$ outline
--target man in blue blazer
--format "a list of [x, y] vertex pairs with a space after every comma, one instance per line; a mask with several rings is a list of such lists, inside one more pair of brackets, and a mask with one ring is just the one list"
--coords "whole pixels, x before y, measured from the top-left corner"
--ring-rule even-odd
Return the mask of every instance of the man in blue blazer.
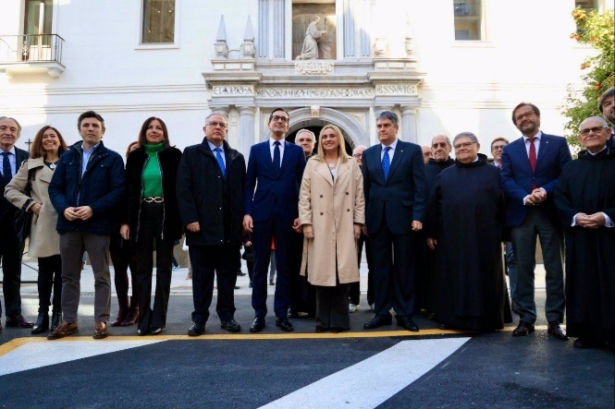
[[375, 296], [375, 317], [364, 325], [364, 329], [372, 329], [391, 324], [392, 320], [389, 310], [394, 307], [398, 325], [411, 331], [419, 331], [418, 327], [412, 320], [415, 298], [415, 272], [417, 232], [421, 230], [426, 210], [427, 192], [426, 176], [421, 146], [398, 140], [397, 135], [399, 128], [397, 115], [390, 111], [384, 111], [377, 116], [377, 130], [380, 143], [364, 151], [362, 159], [363, 163], [364, 188], [365, 200], [367, 204], [364, 234], [369, 235], [373, 261]]
[[512, 117], [514, 125], [522, 132], [522, 137], [505, 146], [502, 157], [501, 185], [507, 197], [507, 224], [511, 229], [512, 244], [517, 264], [517, 306], [521, 319], [512, 336], [525, 336], [534, 331], [534, 324], [536, 320], [536, 306], [534, 300], [534, 279], [536, 236], [540, 239], [546, 273], [546, 286], [547, 296], [545, 309], [548, 322], [548, 333], [558, 339], [567, 340], [566, 332], [560, 327], [564, 317], [565, 302], [563, 275], [563, 231], [557, 219], [553, 198], [555, 186], [565, 164], [571, 160], [571, 154], [564, 137], [543, 134], [540, 130], [540, 111], [535, 105], [528, 103], [520, 103], [513, 111]]
[[287, 316], [290, 305], [290, 283], [292, 275], [298, 274], [299, 265], [295, 259], [300, 256], [300, 244], [297, 233], [301, 232], [301, 227], [298, 217], [298, 196], [304, 169], [306, 164], [305, 155], [302, 148], [294, 144], [286, 142], [284, 138], [289, 126], [289, 114], [284, 110], [276, 107], [270, 116], [268, 126], [272, 134], [267, 141], [252, 146], [248, 163], [245, 185], [243, 229], [252, 233], [254, 260], [252, 304], [255, 311], [255, 318], [250, 328], [250, 332], [261, 332], [265, 326], [267, 290], [267, 276], [271, 250], [272, 239], [275, 240], [277, 276], [274, 303], [274, 311], [277, 318], [276, 325], [284, 331], [295, 331]]
[[[24, 246], [17, 238], [14, 228], [14, 217], [16, 208], [3, 197], [5, 186], [9, 183], [22, 164], [29, 157], [29, 153], [14, 146], [21, 132], [21, 126], [14, 118], [0, 117], [0, 170], [1, 174], [0, 183], [0, 191], [2, 195], [0, 199], [0, 259], [2, 263], [3, 275], [3, 290], [6, 307], [6, 327], [32, 328], [33, 323], [27, 322], [22, 315], [21, 308], [20, 286], [21, 282], [21, 263]], [[0, 319], [2, 315], [2, 306], [0, 302]], [[0, 322], [0, 332], [2, 332], [2, 326]]]

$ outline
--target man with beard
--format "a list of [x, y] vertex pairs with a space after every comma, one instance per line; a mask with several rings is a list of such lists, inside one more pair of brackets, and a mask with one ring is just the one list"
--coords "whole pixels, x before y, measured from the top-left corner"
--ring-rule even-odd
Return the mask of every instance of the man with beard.
[[567, 331], [569, 336], [578, 337], [573, 345], [578, 348], [589, 348], [604, 347], [605, 343], [611, 347], [615, 346], [615, 264], [612, 259], [612, 253], [615, 247], [615, 149], [606, 146], [608, 138], [612, 138], [607, 122], [601, 117], [590, 117], [581, 123], [578, 139], [586, 150], [580, 152], [577, 159], [571, 162], [564, 168], [555, 191], [555, 201], [561, 221], [566, 227], [566, 263]]
[[610, 127], [610, 136], [606, 143], [607, 147], [611, 148], [615, 148], [615, 87], [611, 87], [601, 95], [599, 102], [599, 107], [602, 114], [604, 118], [608, 123]]
[[572, 158], [565, 138], [541, 133], [540, 128], [540, 110], [531, 103], [522, 102], [515, 107], [512, 114], [512, 120], [523, 136], [505, 147], [502, 156], [501, 184], [507, 198], [507, 224], [511, 229], [512, 242], [517, 264], [517, 297], [520, 320], [518, 326], [513, 332], [514, 337], [526, 336], [533, 332], [536, 319], [536, 307], [534, 299], [534, 280], [536, 237], [540, 238], [546, 273], [546, 301], [545, 310], [548, 322], [548, 333], [557, 339], [567, 340], [566, 332], [560, 327], [564, 317], [565, 301], [563, 275], [563, 232], [556, 215], [553, 199], [554, 190], [563, 168]]

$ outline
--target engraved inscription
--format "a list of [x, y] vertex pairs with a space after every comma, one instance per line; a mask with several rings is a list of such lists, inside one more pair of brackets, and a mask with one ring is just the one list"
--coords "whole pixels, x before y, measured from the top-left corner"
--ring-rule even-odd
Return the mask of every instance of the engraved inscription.
[[376, 95], [407, 95], [412, 96], [417, 95], [417, 87], [414, 85], [406, 85], [400, 84], [390, 85], [376, 85]]
[[254, 95], [254, 86], [213, 86], [213, 94], [221, 96], [235, 96]]
[[295, 61], [295, 72], [299, 74], [308, 75], [323, 75], [332, 74], [334, 71], [334, 65], [333, 61]]
[[335, 88], [309, 88], [305, 89], [291, 88], [267, 88], [265, 89], [258, 89], [256, 93], [256, 97], [283, 98], [346, 98], [369, 97], [374, 97], [374, 90], [370, 88], [353, 88], [349, 89]]

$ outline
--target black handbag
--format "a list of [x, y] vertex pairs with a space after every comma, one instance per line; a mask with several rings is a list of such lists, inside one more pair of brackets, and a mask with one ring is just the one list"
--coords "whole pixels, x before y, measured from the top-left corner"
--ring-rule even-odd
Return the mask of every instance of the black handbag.
[[[24, 206], [15, 213], [14, 228], [17, 238], [22, 244], [30, 234], [33, 215], [33, 212], [24, 210], [31, 203], [31, 199], [24, 204]], [[28, 173], [28, 177], [26, 185], [23, 193], [30, 198], [32, 187], [32, 181], [34, 173], [37, 169], [30, 169]]]

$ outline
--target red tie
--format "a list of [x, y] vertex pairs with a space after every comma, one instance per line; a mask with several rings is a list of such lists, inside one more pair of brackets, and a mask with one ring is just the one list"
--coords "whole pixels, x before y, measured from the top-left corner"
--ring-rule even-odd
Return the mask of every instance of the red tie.
[[[536, 149], [534, 143], [535, 138], [528, 138], [529, 143], [530, 141], [529, 154], [529, 160], [531, 168], [533, 173], [535, 173], [536, 167]], [[536, 188], [535, 184], [532, 184], [532, 191]]]

